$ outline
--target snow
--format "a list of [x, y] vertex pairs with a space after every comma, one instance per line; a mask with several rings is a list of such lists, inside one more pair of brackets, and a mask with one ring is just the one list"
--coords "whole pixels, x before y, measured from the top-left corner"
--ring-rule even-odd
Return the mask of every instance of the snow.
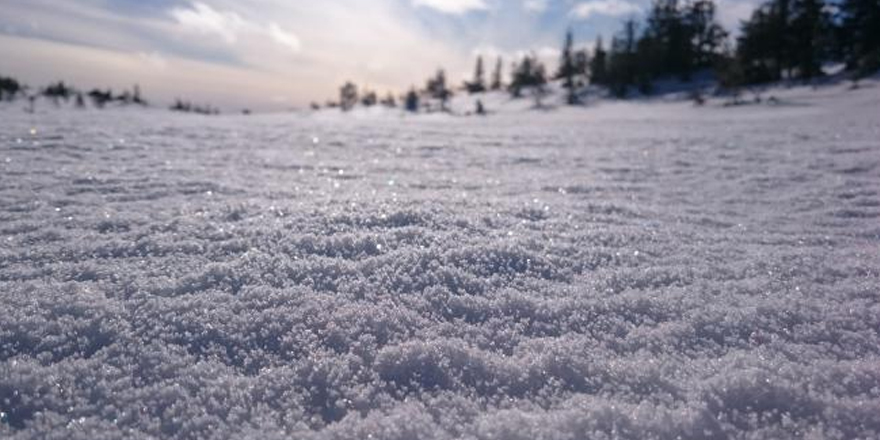
[[104, 111], [42, 108], [33, 116], [10, 104], [0, 107], [0, 437], [13, 439], [172, 438], [425, 439], [878, 438], [880, 431], [880, 86], [875, 80], [850, 91], [844, 85], [771, 91], [776, 104], [695, 107], [685, 102], [592, 102], [587, 108], [538, 111], [496, 105], [490, 117], [408, 116], [391, 111], [207, 117], [154, 110]]

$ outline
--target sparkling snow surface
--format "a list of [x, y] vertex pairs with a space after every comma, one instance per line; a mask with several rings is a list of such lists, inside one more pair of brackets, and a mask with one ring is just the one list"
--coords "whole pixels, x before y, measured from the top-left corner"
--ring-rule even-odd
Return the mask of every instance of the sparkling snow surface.
[[695, 108], [683, 103], [600, 104], [581, 110], [503, 112], [487, 118], [353, 114], [198, 117], [151, 110], [94, 111], [52, 110], [29, 116], [18, 107], [0, 107], [0, 439], [166, 438], [343, 439], [879, 438], [880, 421], [880, 84], [856, 91], [839, 87], [786, 91], [779, 105]]

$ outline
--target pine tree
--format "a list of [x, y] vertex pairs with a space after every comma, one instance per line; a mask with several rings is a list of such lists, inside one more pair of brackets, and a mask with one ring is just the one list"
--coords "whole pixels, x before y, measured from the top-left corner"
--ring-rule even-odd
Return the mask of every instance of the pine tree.
[[513, 97], [522, 97], [522, 91], [528, 88], [533, 90], [536, 94], [540, 91], [542, 96], [546, 90], [547, 77], [545, 68], [535, 55], [528, 55], [523, 58], [521, 62], [513, 64], [511, 81], [508, 88]]
[[770, 43], [773, 56], [775, 69], [775, 78], [780, 79], [784, 77], [790, 77], [792, 65], [791, 57], [788, 51], [791, 46], [791, 35], [789, 28], [791, 20], [790, 11], [790, 0], [775, 0], [770, 3], [771, 14], [770, 17]]
[[4, 77], [0, 76], [0, 101], [7, 99], [11, 101], [15, 100], [18, 95], [24, 91], [24, 87], [15, 79], [10, 77]]
[[477, 58], [474, 76], [473, 81], [465, 83], [465, 86], [469, 93], [473, 94], [478, 93], [483, 93], [486, 89], [484, 74], [483, 60], [482, 56], [478, 56]]
[[790, 25], [792, 46], [788, 51], [791, 55], [792, 66], [796, 69], [798, 78], [807, 79], [822, 75], [821, 64], [828, 54], [830, 29], [830, 18], [823, 8], [823, 0], [794, 0], [793, 7], [793, 17]]
[[724, 44], [729, 34], [716, 20], [716, 6], [712, 0], [697, 0], [688, 7], [686, 19], [690, 30], [693, 48], [694, 64], [696, 68], [704, 68], [712, 66], [718, 61]]
[[544, 65], [535, 58], [533, 63], [532, 78], [532, 90], [535, 101], [535, 105], [538, 109], [543, 107], [543, 99], [549, 93], [546, 86], [548, 81], [546, 71]]
[[575, 83], [576, 87], [582, 87], [586, 85], [586, 79], [588, 78], [590, 71], [590, 61], [588, 51], [585, 49], [581, 49], [576, 51], [574, 55], [576, 78]]
[[773, 38], [779, 38], [776, 31], [778, 21], [774, 19], [775, 10], [768, 5], [764, 5], [755, 10], [749, 20], [743, 23], [741, 34], [737, 42], [736, 57], [737, 62], [740, 63], [745, 83], [752, 83], [780, 80], [782, 68], [782, 62], [777, 58], [778, 54], [771, 42]]
[[405, 101], [405, 106], [406, 110], [413, 113], [418, 112], [419, 108], [419, 98], [418, 94], [415, 89], [416, 88], [411, 88], [409, 92], [406, 94]]
[[575, 78], [577, 74], [577, 68], [575, 64], [575, 58], [573, 46], [573, 34], [570, 28], [566, 33], [565, 41], [561, 55], [560, 65], [553, 79], [563, 79], [563, 86], [567, 91], [567, 101], [569, 105], [573, 105], [579, 102], [576, 90]]
[[369, 90], [365, 89], [361, 94], [360, 100], [362, 105], [365, 107], [372, 107], [378, 103], [378, 97], [376, 92]]
[[839, 36], [842, 55], [848, 69], [855, 72], [857, 77], [867, 75], [880, 69], [880, 3], [876, 0], [843, 0], [840, 6], [840, 14], [841, 24], [839, 32]]
[[346, 82], [340, 89], [340, 99], [339, 104], [340, 108], [344, 111], [349, 111], [355, 106], [358, 101], [358, 90], [356, 85], [351, 82]]
[[141, 94], [141, 90], [138, 84], [135, 84], [133, 88], [133, 94], [132, 101], [136, 104], [141, 105], [146, 107], [147, 103], [143, 98]]
[[740, 63], [748, 83], [775, 81], [786, 78], [808, 79], [822, 74], [821, 63], [830, 56], [831, 20], [821, 0], [772, 0], [754, 11], [750, 20], [744, 22], [737, 49], [737, 58]]
[[499, 56], [497, 60], [495, 68], [492, 75], [492, 80], [490, 88], [494, 91], [501, 90], [503, 86], [502, 74], [503, 62], [502, 58]]
[[625, 97], [630, 87], [636, 83], [637, 63], [637, 51], [638, 46], [637, 31], [638, 25], [634, 19], [629, 19], [624, 22], [624, 28], [619, 37], [612, 39], [611, 52], [609, 57], [608, 78], [608, 85], [612, 93], [618, 97]]
[[604, 50], [601, 35], [597, 39], [592, 59], [590, 60], [589, 71], [590, 81], [592, 84], [603, 85], [607, 83], [607, 52]]
[[439, 69], [434, 77], [429, 80], [426, 87], [429, 94], [434, 98], [440, 100], [441, 110], [446, 112], [448, 101], [452, 95], [452, 93], [448, 88], [446, 84], [446, 75], [444, 69]]
[[397, 102], [395, 97], [394, 94], [389, 91], [386, 96], [386, 97], [382, 99], [381, 104], [386, 107], [389, 108], [394, 108], [397, 106]]

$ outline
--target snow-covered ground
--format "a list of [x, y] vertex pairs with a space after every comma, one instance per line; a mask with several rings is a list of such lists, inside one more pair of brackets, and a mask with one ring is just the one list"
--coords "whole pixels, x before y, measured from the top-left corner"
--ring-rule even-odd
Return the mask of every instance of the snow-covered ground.
[[85, 111], [43, 109], [33, 116], [10, 104], [0, 108], [0, 437], [14, 439], [174, 438], [335, 439], [878, 438], [880, 429], [880, 84], [868, 83], [853, 92], [842, 86], [778, 90], [779, 103], [726, 108], [675, 103], [593, 103], [585, 109], [499, 112], [489, 117], [407, 116], [378, 112], [206, 117], [155, 110]]

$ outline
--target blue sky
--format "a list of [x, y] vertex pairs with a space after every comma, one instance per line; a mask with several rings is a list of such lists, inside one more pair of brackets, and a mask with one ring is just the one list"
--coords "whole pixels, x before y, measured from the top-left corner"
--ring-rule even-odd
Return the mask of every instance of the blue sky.
[[[476, 54], [510, 59], [531, 50], [551, 61], [556, 59], [565, 28], [572, 27], [579, 45], [591, 45], [598, 34], [609, 37], [626, 17], [638, 16], [651, 4], [648, 0], [197, 0], [0, 0], [0, 74], [11, 74], [37, 85], [62, 78], [85, 87], [104, 86], [122, 88], [138, 82], [148, 96], [165, 103], [177, 96], [228, 107], [272, 109], [302, 106], [311, 101], [334, 97], [339, 84], [348, 79], [373, 89], [401, 91], [413, 84], [420, 85], [433, 70], [443, 66], [456, 81], [470, 74]], [[722, 23], [731, 29], [750, 13], [757, 0], [717, 0]]]

